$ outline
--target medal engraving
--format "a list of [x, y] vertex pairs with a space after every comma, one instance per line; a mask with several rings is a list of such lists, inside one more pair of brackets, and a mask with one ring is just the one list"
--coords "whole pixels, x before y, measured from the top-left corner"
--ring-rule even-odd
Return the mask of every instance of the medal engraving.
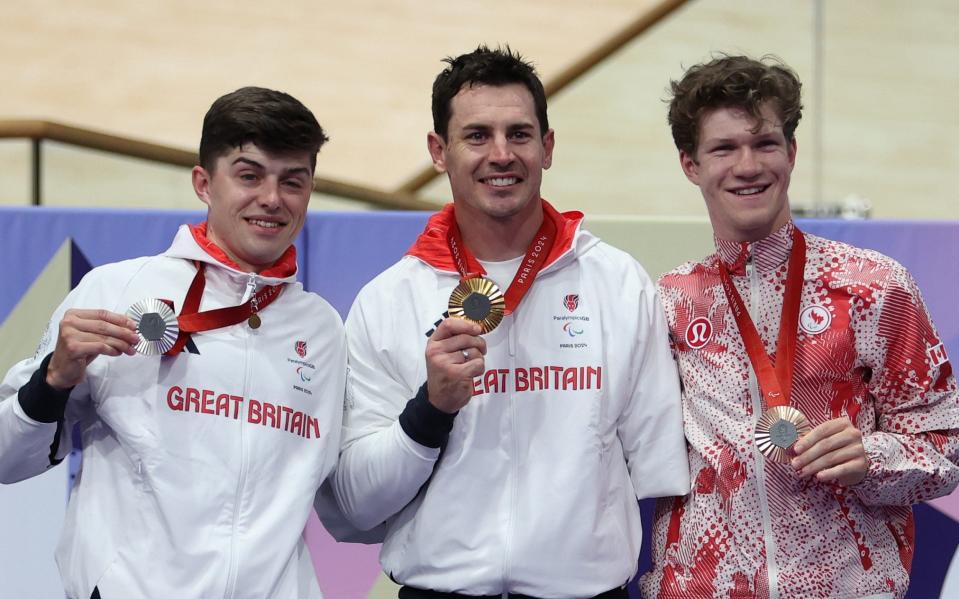
[[755, 429], [755, 441], [758, 449], [769, 460], [779, 463], [786, 463], [793, 457], [791, 449], [800, 436], [809, 432], [812, 428], [805, 416], [798, 410], [790, 406], [779, 406], [770, 409], [760, 417]]
[[466, 319], [480, 324], [483, 333], [489, 333], [501, 322], [505, 312], [505, 300], [502, 293], [496, 284], [485, 278], [477, 277], [461, 282], [451, 293], [448, 306], [450, 316]]
[[140, 334], [142, 338], [148, 341], [158, 341], [162, 338], [166, 328], [166, 323], [158, 313], [152, 312], [143, 315], [140, 321], [138, 328]]
[[469, 320], [480, 321], [489, 316], [491, 309], [491, 303], [488, 297], [474, 291], [468, 295], [463, 302], [463, 306], [464, 314]]
[[774, 423], [770, 429], [770, 441], [775, 445], [781, 448], [786, 449], [798, 440], [798, 436], [796, 426], [791, 422], [781, 419]]
[[176, 317], [172, 309], [165, 303], [157, 299], [149, 299], [135, 303], [127, 310], [127, 315], [136, 325], [140, 341], [133, 347], [137, 352], [146, 355], [161, 355], [173, 347], [179, 334]]

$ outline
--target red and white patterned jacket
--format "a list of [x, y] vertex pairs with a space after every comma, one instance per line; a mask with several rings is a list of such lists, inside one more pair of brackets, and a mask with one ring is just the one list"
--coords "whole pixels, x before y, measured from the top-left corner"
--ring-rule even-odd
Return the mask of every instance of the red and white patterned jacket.
[[684, 385], [684, 415], [693, 488], [688, 496], [659, 500], [653, 532], [653, 570], [642, 578], [643, 597], [676, 598], [823, 598], [902, 597], [907, 589], [914, 542], [911, 504], [949, 494], [959, 482], [959, 395], [950, 364], [913, 279], [901, 265], [878, 253], [809, 235], [791, 401], [815, 425], [846, 415], [861, 430], [870, 465], [865, 480], [849, 488], [800, 479], [790, 465], [768, 461], [757, 451], [752, 435], [757, 419], [765, 410], [745, 348], [721, 285], [717, 260], [724, 260], [771, 357], [775, 352], [793, 225], [791, 221], [765, 239], [748, 244], [716, 240], [717, 252], [701, 262], [690, 262], [664, 275], [658, 283]]

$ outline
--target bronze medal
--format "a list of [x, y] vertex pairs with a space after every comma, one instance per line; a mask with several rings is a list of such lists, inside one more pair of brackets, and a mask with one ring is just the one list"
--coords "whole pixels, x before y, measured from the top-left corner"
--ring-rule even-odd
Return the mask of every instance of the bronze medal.
[[810, 432], [811, 426], [803, 413], [791, 406], [778, 406], [770, 409], [763, 414], [758, 421], [755, 428], [755, 441], [759, 450], [766, 458], [778, 463], [787, 463], [793, 457], [789, 451], [795, 442], [802, 436]]
[[483, 334], [488, 333], [495, 329], [502, 320], [505, 312], [505, 299], [499, 287], [492, 281], [483, 277], [474, 277], [461, 282], [451, 293], [448, 304], [449, 316], [466, 319], [480, 324]]
[[257, 329], [261, 326], [262, 322], [260, 318], [257, 313], [252, 313], [248, 319], [248, 325], [253, 329]]
[[128, 309], [126, 315], [135, 322], [140, 341], [133, 347], [138, 353], [146, 355], [160, 355], [172, 348], [179, 334], [177, 319], [172, 309], [165, 303], [157, 299], [149, 299], [137, 302]]

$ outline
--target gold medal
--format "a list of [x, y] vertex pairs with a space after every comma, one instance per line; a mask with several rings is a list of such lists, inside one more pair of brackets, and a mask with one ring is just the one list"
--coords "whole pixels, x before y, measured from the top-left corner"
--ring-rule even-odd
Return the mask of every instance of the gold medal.
[[161, 355], [171, 349], [176, 341], [179, 334], [179, 330], [176, 316], [171, 308], [165, 303], [157, 299], [149, 299], [137, 302], [130, 307], [126, 314], [136, 324], [139, 341], [134, 347], [138, 353], [146, 355]]
[[811, 430], [811, 426], [803, 413], [791, 406], [778, 406], [770, 409], [762, 415], [756, 425], [755, 432], [755, 441], [759, 450], [767, 459], [779, 463], [788, 463], [792, 457], [789, 450], [800, 437]]
[[260, 318], [257, 313], [252, 313], [248, 319], [248, 325], [253, 329], [257, 329], [261, 326], [262, 322]]
[[491, 280], [481, 277], [475, 277], [461, 282], [452, 292], [449, 300], [448, 307], [450, 316], [466, 319], [480, 324], [483, 334], [488, 333], [497, 327], [503, 318], [505, 309], [505, 299], [499, 287]]

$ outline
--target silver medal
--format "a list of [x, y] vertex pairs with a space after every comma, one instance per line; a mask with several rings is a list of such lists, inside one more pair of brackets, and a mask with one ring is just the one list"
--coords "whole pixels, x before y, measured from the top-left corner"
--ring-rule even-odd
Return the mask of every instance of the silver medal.
[[135, 346], [135, 350], [139, 353], [146, 355], [161, 355], [173, 347], [179, 334], [176, 316], [171, 308], [165, 303], [157, 299], [147, 299], [135, 303], [127, 310], [127, 316], [135, 322], [140, 340]]

